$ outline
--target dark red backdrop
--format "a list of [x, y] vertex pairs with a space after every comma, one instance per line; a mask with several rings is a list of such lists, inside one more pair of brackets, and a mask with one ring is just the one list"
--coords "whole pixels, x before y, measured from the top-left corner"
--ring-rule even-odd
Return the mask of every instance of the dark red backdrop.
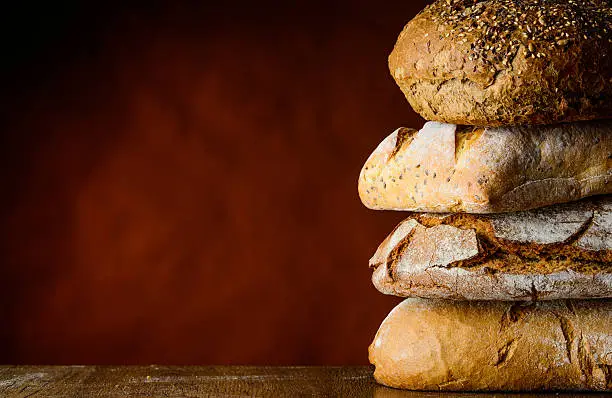
[[371, 285], [367, 262], [377, 245], [402, 217], [400, 213], [367, 211], [359, 201], [355, 184], [361, 165], [379, 141], [396, 127], [421, 123], [389, 76], [385, 60], [405, 22], [424, 6], [422, 1], [364, 2], [349, 1], [280, 3], [234, 2], [227, 6], [111, 3], [13, 10], [3, 16], [5, 55], [2, 78], [2, 169], [0, 281], [0, 363], [336, 364], [367, 364], [367, 348], [381, 320], [398, 300], [378, 294]]

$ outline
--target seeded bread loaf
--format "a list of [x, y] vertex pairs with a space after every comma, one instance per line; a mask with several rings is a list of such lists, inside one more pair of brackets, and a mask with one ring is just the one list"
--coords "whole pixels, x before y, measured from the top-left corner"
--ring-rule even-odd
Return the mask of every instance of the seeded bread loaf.
[[362, 168], [359, 179], [359, 194], [362, 201], [368, 208], [386, 210], [403, 210], [429, 212], [452, 212], [491, 213], [517, 211], [577, 200], [590, 195], [612, 193], [612, 121], [593, 121], [548, 126], [479, 128], [429, 122], [419, 131], [402, 127], [390, 135], [375, 149]]
[[571, 298], [595, 298], [612, 297], [612, 197], [605, 196], [523, 212], [490, 215], [414, 213], [398, 225], [379, 247], [370, 261], [370, 266], [374, 269], [372, 279], [374, 285], [382, 293], [404, 297], [442, 298], [461, 300], [545, 300]]
[[369, 350], [370, 362], [376, 366], [374, 376], [378, 382], [391, 387], [419, 390], [450, 391], [501, 391], [576, 390], [612, 391], [612, 301], [602, 300], [573, 301], [569, 300], [531, 303], [487, 302], [407, 299], [394, 308], [382, 323]]
[[404, 27], [389, 58], [390, 72], [415, 111], [427, 120], [469, 125], [488, 126], [523, 124], [547, 124], [612, 117], [612, 3], [608, 0], [438, 0], [427, 7]]

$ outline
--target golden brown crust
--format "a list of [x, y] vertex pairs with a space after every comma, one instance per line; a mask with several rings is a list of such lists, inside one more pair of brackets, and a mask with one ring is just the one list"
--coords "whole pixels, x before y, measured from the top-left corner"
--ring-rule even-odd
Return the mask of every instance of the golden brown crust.
[[359, 178], [359, 195], [365, 205], [371, 209], [443, 212], [497, 213], [525, 210], [575, 200], [592, 195], [612, 193], [612, 121], [591, 121], [548, 126], [516, 126], [492, 128], [465, 128], [456, 125], [428, 122], [417, 134], [401, 128], [383, 140], [366, 161]]
[[406, 25], [389, 57], [390, 72], [416, 112], [428, 120], [467, 125], [494, 126], [517, 124], [545, 124], [612, 117], [612, 10], [610, 0], [436, 0]]
[[407, 299], [394, 308], [381, 325], [369, 350], [369, 361], [376, 366], [374, 376], [378, 382], [393, 387], [417, 390], [458, 391], [597, 390], [595, 391], [612, 391], [612, 336], [609, 331], [612, 320], [612, 301], [603, 300], [579, 301], [554, 301], [525, 304], [505, 302], [457, 302], [442, 300]]
[[370, 265], [374, 270], [372, 278], [375, 287], [383, 293], [407, 297], [441, 298], [467, 300], [546, 300], [566, 298], [597, 298], [612, 297], [612, 198], [601, 197], [524, 212], [493, 215], [456, 214], [439, 215], [423, 213], [412, 213], [383, 241], [370, 261]]

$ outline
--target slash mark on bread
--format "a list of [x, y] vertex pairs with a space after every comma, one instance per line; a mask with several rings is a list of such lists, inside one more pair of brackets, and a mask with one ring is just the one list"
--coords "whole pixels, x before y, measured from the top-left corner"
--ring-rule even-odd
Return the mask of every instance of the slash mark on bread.
[[514, 354], [516, 347], [517, 341], [514, 339], [512, 339], [509, 341], [500, 348], [499, 348], [497, 353], [498, 355], [497, 362], [493, 365], [496, 367], [500, 367], [504, 365], [511, 359]]
[[562, 315], [555, 312], [555, 314], [559, 319], [561, 330], [566, 344], [566, 351], [569, 362], [573, 363], [572, 353], [572, 349], [575, 338], [575, 329], [572, 322], [567, 318]]
[[578, 356], [579, 364], [581, 372], [585, 378], [585, 382], [586, 386], [591, 386], [593, 379], [593, 372], [595, 367], [597, 366], [592, 355], [588, 341], [581, 332], [578, 347]]
[[407, 248], [410, 243], [411, 238], [413, 237], [416, 231], [416, 228], [413, 228], [391, 251], [387, 257], [386, 262], [388, 275], [394, 282], [396, 275], [396, 265], [401, 257], [401, 256], [406, 247]]
[[526, 303], [518, 302], [513, 304], [506, 310], [502, 316], [500, 323], [500, 332], [506, 329], [520, 321], [530, 314], [537, 304], [533, 303]]
[[415, 135], [419, 130], [412, 128], [401, 127], [397, 133], [396, 141], [395, 146], [389, 156], [389, 160], [396, 156], [401, 149], [404, 145], [410, 145]]

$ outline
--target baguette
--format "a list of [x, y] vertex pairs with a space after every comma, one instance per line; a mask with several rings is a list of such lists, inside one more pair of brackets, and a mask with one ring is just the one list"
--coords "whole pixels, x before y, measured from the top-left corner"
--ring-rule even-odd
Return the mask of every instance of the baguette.
[[488, 302], [406, 299], [391, 311], [380, 327], [369, 349], [369, 361], [375, 365], [374, 377], [379, 383], [392, 387], [417, 390], [472, 391], [583, 390], [612, 391], [612, 302], [605, 300], [554, 301], [530, 303]]
[[433, 212], [493, 213], [518, 211], [573, 201], [592, 195], [612, 193], [612, 121], [596, 121], [550, 126], [489, 128], [479, 128], [429, 122], [419, 131], [403, 128], [398, 129], [384, 140], [369, 157], [360, 173], [358, 188], [361, 201], [370, 209]]

